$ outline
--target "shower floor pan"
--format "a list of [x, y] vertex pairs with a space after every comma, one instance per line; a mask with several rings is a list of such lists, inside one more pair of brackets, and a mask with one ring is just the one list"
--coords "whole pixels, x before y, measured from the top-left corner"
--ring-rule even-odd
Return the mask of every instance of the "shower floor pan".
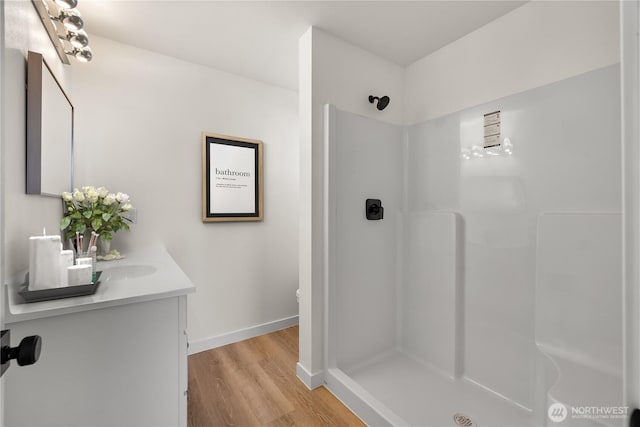
[[[422, 364], [401, 352], [393, 352], [365, 366], [350, 370], [328, 369], [327, 387], [342, 400], [369, 425], [374, 426], [384, 425], [422, 427], [456, 426], [461, 425], [475, 426], [508, 427], [531, 426], [535, 424], [531, 412], [490, 393], [474, 383], [463, 379], [453, 380]], [[461, 418], [454, 420], [457, 414], [470, 420], [474, 424], [460, 424]], [[364, 401], [373, 410], [365, 408], [359, 400]]]

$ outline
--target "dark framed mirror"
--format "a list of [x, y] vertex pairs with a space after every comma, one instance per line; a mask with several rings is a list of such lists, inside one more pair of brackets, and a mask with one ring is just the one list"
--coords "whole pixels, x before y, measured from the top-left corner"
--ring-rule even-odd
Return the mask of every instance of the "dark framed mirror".
[[27, 121], [26, 174], [26, 193], [59, 197], [63, 191], [71, 191], [73, 184], [73, 142], [74, 108], [69, 98], [40, 53], [29, 51], [27, 61]]

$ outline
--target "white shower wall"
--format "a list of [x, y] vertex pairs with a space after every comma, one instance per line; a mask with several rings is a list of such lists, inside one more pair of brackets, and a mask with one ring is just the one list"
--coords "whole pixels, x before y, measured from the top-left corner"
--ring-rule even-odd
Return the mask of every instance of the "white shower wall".
[[[333, 221], [333, 240], [329, 254], [334, 265], [333, 276], [336, 285], [334, 297], [336, 324], [340, 326], [335, 330], [336, 360], [339, 365], [344, 367], [367, 361], [371, 357], [387, 352], [396, 347], [396, 278], [402, 196], [403, 170], [403, 131], [401, 126], [374, 121], [364, 117], [330, 108], [325, 111], [332, 116], [333, 133], [339, 136], [339, 143], [331, 147], [330, 174], [332, 180], [330, 193], [336, 197], [330, 205], [336, 208], [329, 214]], [[364, 221], [365, 202], [368, 198], [381, 199], [384, 207], [384, 219], [379, 221]]]
[[[435, 372], [490, 391], [520, 408], [544, 408], [548, 399], [566, 399], [566, 404], [622, 404], [621, 267], [619, 260], [621, 212], [620, 67], [613, 65], [409, 127], [386, 124], [329, 107], [328, 146], [328, 369], [337, 368], [371, 388], [367, 391], [408, 423], [421, 422], [428, 386], [416, 382], [414, 409], [406, 398], [412, 377], [408, 372], [403, 390], [393, 393], [394, 378], [367, 377], [366, 367], [398, 362], [398, 353]], [[580, 394], [580, 381], [557, 383], [551, 392], [536, 385], [536, 379], [558, 375], [540, 371], [538, 346], [555, 348], [566, 379], [575, 373], [582, 378], [606, 379], [609, 396]], [[502, 111], [502, 135], [514, 143], [513, 155], [463, 160], [460, 149], [483, 144], [483, 113]], [[382, 198], [386, 219], [368, 222], [364, 217], [365, 198]], [[486, 412], [495, 424], [508, 418]], [[554, 335], [554, 323], [560, 324], [559, 334]]]
[[[466, 377], [527, 407], [532, 405], [534, 322], [537, 218], [540, 213], [621, 213], [621, 167], [619, 66], [615, 65], [439, 118], [409, 128], [408, 211], [456, 211], [464, 218], [464, 259], [465, 265], [464, 302], [464, 371]], [[482, 144], [483, 114], [497, 110], [502, 112], [502, 136], [510, 138], [514, 145], [514, 155], [463, 160], [459, 149]], [[620, 287], [620, 282], [602, 285]]]
[[400, 265], [402, 284], [400, 291], [402, 305], [399, 309], [401, 341], [399, 347], [414, 358], [426, 363], [431, 367], [450, 377], [458, 377], [462, 374], [464, 302], [463, 285], [463, 255], [462, 250], [464, 246], [463, 219], [460, 214], [451, 212], [414, 211], [403, 214], [403, 261]]

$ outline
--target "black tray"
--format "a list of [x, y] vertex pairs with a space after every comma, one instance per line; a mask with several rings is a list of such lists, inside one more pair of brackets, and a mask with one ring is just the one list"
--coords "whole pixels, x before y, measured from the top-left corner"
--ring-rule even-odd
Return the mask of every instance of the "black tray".
[[96, 282], [88, 284], [82, 285], [28, 291], [28, 273], [25, 279], [25, 283], [19, 288], [18, 293], [23, 299], [25, 303], [39, 302], [73, 297], [91, 295], [95, 293], [100, 283], [99, 281], [102, 271], [98, 271], [96, 274]]

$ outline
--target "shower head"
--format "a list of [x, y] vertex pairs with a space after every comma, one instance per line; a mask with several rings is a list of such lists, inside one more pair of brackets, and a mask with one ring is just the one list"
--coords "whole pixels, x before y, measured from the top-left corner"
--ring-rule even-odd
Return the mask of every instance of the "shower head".
[[383, 110], [387, 107], [390, 101], [390, 99], [388, 96], [376, 97], [372, 95], [369, 96], [369, 102], [374, 104], [375, 100], [378, 100], [377, 106], [376, 106], [378, 110], [382, 111]]
[[380, 98], [378, 102], [377, 107], [380, 110], [384, 110], [388, 105], [390, 101], [390, 99], [388, 96], [384, 96]]

